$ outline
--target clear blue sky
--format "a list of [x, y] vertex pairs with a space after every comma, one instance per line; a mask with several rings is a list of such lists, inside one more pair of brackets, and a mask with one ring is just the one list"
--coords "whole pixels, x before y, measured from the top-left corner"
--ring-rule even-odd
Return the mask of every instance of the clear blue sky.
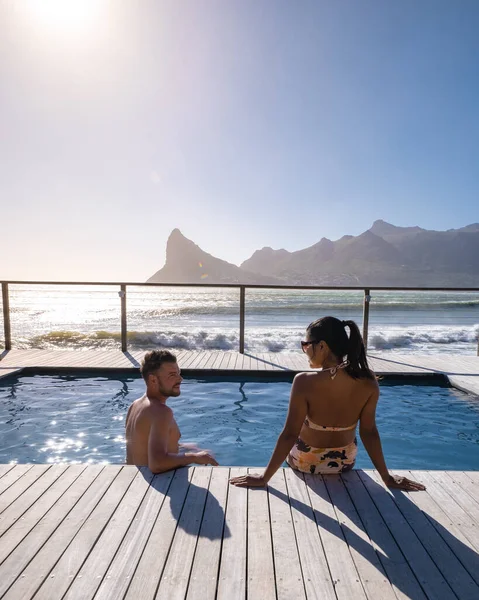
[[43, 279], [144, 280], [163, 265], [167, 236], [176, 227], [210, 253], [238, 264], [262, 246], [295, 250], [315, 244], [322, 236], [336, 239], [345, 234], [360, 234], [378, 217], [398, 225], [417, 225], [443, 230], [479, 221], [479, 4], [478, 0], [402, 0], [398, 2], [363, 0], [270, 0], [146, 0], [126, 2], [97, 0], [3, 0], [0, 4], [0, 183], [2, 244], [0, 278]]

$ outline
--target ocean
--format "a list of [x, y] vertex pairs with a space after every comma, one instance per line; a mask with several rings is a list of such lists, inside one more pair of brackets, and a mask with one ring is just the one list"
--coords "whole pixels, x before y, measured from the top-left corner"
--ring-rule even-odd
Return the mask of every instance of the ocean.
[[[228, 288], [188, 288], [127, 286], [128, 345], [131, 350], [158, 348], [204, 350], [239, 350], [239, 290]], [[13, 348], [83, 349], [92, 348], [120, 348], [120, 309], [119, 286], [21, 285], [10, 284], [10, 311]], [[382, 292], [371, 290], [368, 352], [476, 354], [479, 334], [479, 292]], [[354, 319], [362, 329], [363, 292], [346, 290], [328, 291], [246, 289], [245, 349], [257, 352], [298, 352], [308, 324], [321, 316], [332, 315], [342, 319]], [[4, 345], [3, 316], [0, 311], [0, 346]]]

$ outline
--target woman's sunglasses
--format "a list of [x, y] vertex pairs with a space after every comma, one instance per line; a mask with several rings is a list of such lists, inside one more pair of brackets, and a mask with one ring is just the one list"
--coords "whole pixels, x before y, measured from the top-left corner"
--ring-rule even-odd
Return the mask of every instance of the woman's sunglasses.
[[301, 341], [301, 347], [303, 352], [306, 352], [306, 349], [311, 345], [313, 345], [318, 343], [320, 342], [310, 341]]

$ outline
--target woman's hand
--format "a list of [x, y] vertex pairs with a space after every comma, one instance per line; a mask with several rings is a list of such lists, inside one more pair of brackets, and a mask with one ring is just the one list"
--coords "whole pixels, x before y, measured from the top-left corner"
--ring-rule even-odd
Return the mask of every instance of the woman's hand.
[[422, 491], [426, 489], [424, 485], [418, 482], [408, 479], [408, 478], [395, 475], [389, 475], [384, 481], [385, 485], [389, 488], [394, 489], [399, 489], [409, 491]]
[[263, 475], [255, 474], [249, 475], [230, 478], [229, 483], [238, 487], [264, 487], [267, 485], [267, 481], [265, 480]]

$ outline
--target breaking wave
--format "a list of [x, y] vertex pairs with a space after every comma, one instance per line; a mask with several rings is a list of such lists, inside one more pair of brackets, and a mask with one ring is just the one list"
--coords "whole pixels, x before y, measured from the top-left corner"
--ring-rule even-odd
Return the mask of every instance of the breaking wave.
[[368, 345], [370, 349], [384, 350], [399, 349], [420, 349], [430, 346], [441, 345], [472, 344], [477, 343], [479, 332], [479, 323], [471, 327], [453, 327], [405, 328], [386, 329], [370, 332]]
[[[425, 353], [443, 351], [446, 344], [457, 352], [463, 351], [470, 353], [477, 343], [479, 335], [479, 323], [471, 326], [377, 326], [370, 329], [368, 343], [369, 350], [407, 352], [420, 351]], [[161, 331], [128, 331], [128, 347], [133, 350], [142, 350], [156, 348], [163, 348], [175, 350], [239, 350], [239, 330], [232, 328], [178, 328]], [[54, 349], [64, 348], [87, 349], [118, 349], [121, 342], [121, 334], [117, 331], [102, 331], [87, 333], [64, 330], [59, 330], [17, 341], [16, 347]], [[296, 352], [300, 350], [300, 341], [305, 333], [303, 327], [292, 326], [268, 329], [251, 327], [246, 329], [245, 340], [245, 348], [259, 352]]]

